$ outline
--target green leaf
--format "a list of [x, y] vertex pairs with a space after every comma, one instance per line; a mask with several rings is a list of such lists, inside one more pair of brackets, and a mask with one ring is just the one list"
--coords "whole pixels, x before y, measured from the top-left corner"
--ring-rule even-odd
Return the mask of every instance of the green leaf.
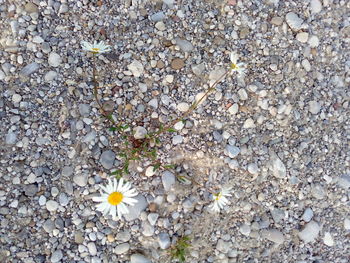
[[109, 130], [110, 131], [114, 132], [115, 131], [118, 129], [115, 127], [110, 127]]
[[154, 172], [160, 168], [161, 165], [162, 164], [158, 163], [153, 166], [153, 170]]
[[178, 132], [173, 128], [168, 128], [167, 131], [170, 132]]
[[127, 125], [122, 126], [124, 125], [119, 126], [121, 127], [121, 129], [125, 130], [129, 128], [129, 125], [126, 124]]
[[167, 169], [174, 169], [175, 167], [175, 165], [173, 164], [169, 164], [171, 165], [164, 165], [164, 168]]
[[160, 139], [159, 138], [155, 138], [155, 140], [156, 144], [160, 144]]

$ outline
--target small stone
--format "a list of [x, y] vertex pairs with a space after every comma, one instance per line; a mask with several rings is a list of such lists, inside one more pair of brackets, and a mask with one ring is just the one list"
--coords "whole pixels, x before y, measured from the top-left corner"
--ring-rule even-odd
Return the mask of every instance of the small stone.
[[153, 236], [154, 232], [155, 231], [154, 226], [150, 225], [149, 222], [145, 221], [144, 221], [142, 225], [142, 234], [147, 237], [149, 237]]
[[48, 61], [49, 65], [53, 67], [57, 67], [61, 64], [62, 60], [62, 59], [59, 54], [55, 53], [56, 52], [52, 52], [49, 54]]
[[307, 208], [306, 210], [305, 208], [304, 214], [303, 212], [302, 219], [306, 222], [310, 222], [313, 217], [313, 210], [311, 208]]
[[31, 184], [29, 185], [25, 185], [24, 188], [25, 195], [31, 197], [35, 196], [38, 191], [38, 186], [35, 184]]
[[185, 112], [189, 110], [190, 106], [188, 103], [182, 102], [183, 103], [179, 103], [177, 106], [177, 109], [181, 112]]
[[323, 239], [325, 245], [330, 246], [334, 246], [334, 241], [331, 234], [328, 232], [326, 232]]
[[120, 255], [126, 253], [128, 250], [129, 252], [130, 246], [128, 243], [122, 243], [124, 244], [117, 245], [114, 249], [114, 253], [117, 253], [115, 254]]
[[84, 117], [88, 117], [90, 113], [91, 109], [91, 106], [88, 104], [79, 104], [79, 107], [78, 105], [80, 115]]
[[83, 187], [87, 185], [88, 177], [88, 175], [86, 174], [76, 174], [75, 176], [74, 174], [73, 181], [74, 183], [81, 187]]
[[90, 254], [90, 255], [94, 256], [97, 255], [97, 250], [96, 246], [94, 242], [89, 242], [87, 245], [88, 250]]
[[174, 125], [174, 128], [177, 130], [182, 130], [183, 129], [185, 125], [183, 121], [180, 121], [178, 122]]
[[159, 21], [155, 24], [155, 28], [159, 30], [159, 31], [163, 31], [167, 28], [166, 27], [163, 21]]
[[248, 95], [245, 89], [242, 88], [238, 90], [238, 94], [240, 98], [240, 100], [246, 100], [248, 99]]
[[159, 108], [158, 107], [158, 101], [155, 97], [154, 99], [152, 99], [148, 102], [148, 106], [149, 105], [155, 109]]
[[286, 21], [288, 25], [289, 25], [292, 30], [297, 31], [301, 29], [303, 24], [303, 20], [296, 14], [292, 12], [290, 12], [286, 14]]
[[50, 82], [57, 78], [58, 75], [57, 72], [53, 71], [50, 71], [46, 73], [44, 77], [44, 78], [46, 82]]
[[259, 173], [259, 169], [256, 163], [252, 163], [248, 164], [248, 165], [247, 169], [250, 174], [255, 175]]
[[118, 232], [116, 236], [116, 240], [124, 242], [128, 242], [131, 238], [131, 235], [129, 231], [127, 229], [126, 231]]
[[168, 83], [173, 83], [174, 79], [174, 76], [172, 75], [166, 75], [165, 77], [165, 81]]
[[133, 198], [137, 200], [137, 202], [135, 205], [128, 208], [129, 209], [129, 213], [124, 215], [124, 217], [126, 220], [127, 221], [131, 221], [136, 219], [140, 216], [141, 212], [145, 210], [146, 209], [148, 205], [146, 200], [144, 196], [140, 194]]
[[57, 202], [53, 200], [50, 200], [46, 202], [46, 207], [48, 211], [53, 212], [57, 210], [58, 208], [58, 204]]
[[326, 192], [323, 187], [319, 184], [314, 184], [316, 185], [312, 185], [311, 192], [312, 196], [317, 199], [320, 200], [326, 197], [327, 196]]
[[137, 139], [143, 139], [145, 138], [147, 134], [147, 130], [144, 127], [138, 126], [136, 127], [135, 127], [133, 131], [134, 133], [134, 138]]
[[0, 71], [0, 81], [5, 79], [6, 75], [5, 74], [1, 69]]
[[249, 225], [245, 224], [243, 224], [239, 229], [240, 233], [244, 235], [245, 236], [249, 236], [249, 235], [251, 231], [251, 227]]
[[172, 140], [173, 145], [181, 144], [183, 141], [183, 136], [179, 135], [177, 135], [173, 137]]
[[176, 58], [172, 60], [171, 63], [171, 68], [175, 70], [179, 70], [185, 66], [184, 60], [179, 58]]
[[321, 0], [312, 0], [310, 1], [310, 5], [311, 13], [314, 14], [319, 13], [322, 9], [322, 5], [320, 1]]
[[267, 230], [263, 230], [262, 232], [262, 236], [267, 239], [277, 244], [281, 244], [283, 243], [285, 239], [283, 233], [276, 229], [269, 229]]
[[55, 226], [53, 221], [49, 219], [47, 219], [43, 225], [43, 229], [48, 233], [50, 233], [54, 230]]
[[10, 133], [6, 134], [5, 138], [5, 142], [6, 144], [11, 145], [15, 144], [17, 139], [17, 135], [13, 132], [8, 132]]
[[183, 40], [179, 38], [176, 38], [175, 40], [177, 45], [178, 45], [183, 52], [191, 52], [194, 48], [191, 42], [187, 41], [188, 40]]
[[249, 118], [244, 122], [243, 127], [243, 128], [247, 129], [251, 128], [255, 128], [256, 126], [253, 119]]
[[158, 234], [158, 243], [161, 249], [166, 249], [170, 247], [171, 241], [170, 243], [170, 238], [168, 233], [163, 233], [165, 232]]
[[159, 216], [159, 214], [155, 213], [150, 213], [147, 218], [148, 218], [149, 223], [153, 226], [154, 226]]
[[271, 164], [270, 168], [272, 171], [273, 175], [277, 178], [285, 178], [286, 176], [286, 168], [282, 161], [279, 158], [276, 154], [270, 154], [270, 158]]
[[320, 231], [320, 226], [314, 221], [310, 221], [309, 223], [305, 225], [304, 229], [298, 234], [299, 238], [305, 242], [306, 243], [312, 242], [317, 238]]
[[321, 106], [319, 102], [315, 101], [310, 101], [309, 104], [309, 109], [310, 113], [314, 114], [318, 114], [320, 112], [321, 108]]
[[102, 153], [99, 160], [101, 164], [104, 168], [108, 170], [112, 168], [114, 166], [115, 158], [116, 156], [114, 152], [110, 150], [107, 150]]
[[159, 11], [161, 12], [158, 12], [150, 16], [150, 19], [155, 22], [157, 22], [163, 20], [165, 17], [165, 15], [163, 11]]
[[145, 174], [147, 177], [151, 177], [155, 174], [155, 170], [153, 166], [149, 166], [149, 168], [148, 166], [145, 172]]
[[132, 255], [131, 255], [130, 259], [130, 263], [152, 263], [151, 260], [148, 259], [144, 256], [140, 254], [134, 254]]
[[283, 18], [281, 17], [274, 17], [271, 19], [271, 23], [278, 26], [282, 25], [283, 21]]
[[216, 250], [217, 250], [225, 254], [228, 253], [228, 252], [230, 248], [230, 242], [226, 242], [222, 239], [219, 239], [216, 246]]
[[24, 10], [29, 14], [34, 13], [38, 13], [38, 7], [34, 4], [30, 2], [28, 2], [28, 3], [24, 5]]
[[308, 41], [309, 44], [311, 48], [315, 48], [318, 47], [319, 43], [319, 38], [316, 36], [314, 35], [310, 37]]
[[38, 36], [33, 37], [32, 42], [38, 44], [40, 44], [44, 42], [44, 39], [40, 36], [36, 35]]
[[79, 244], [83, 244], [84, 240], [84, 235], [81, 231], [77, 231], [74, 235], [74, 239], [75, 243]]
[[61, 172], [62, 176], [69, 177], [72, 175], [73, 175], [74, 170], [73, 169], [71, 166], [65, 166], [63, 167]]
[[38, 63], [34, 62], [32, 63], [31, 63], [22, 68], [19, 74], [22, 76], [28, 76], [37, 71], [40, 67]]
[[350, 219], [349, 218], [345, 218], [344, 221], [344, 229], [346, 230], [350, 230]]
[[139, 61], [135, 60], [130, 64], [129, 63], [128, 68], [135, 77], [140, 77], [144, 72], [144, 67], [142, 63]]
[[235, 146], [229, 145], [226, 146], [227, 154], [228, 156], [233, 159], [234, 158], [240, 153], [240, 148], [239, 148]]
[[164, 171], [162, 175], [162, 181], [164, 189], [166, 192], [170, 191], [175, 184], [175, 176], [172, 172], [168, 171]]
[[206, 64], [202, 63], [197, 65], [192, 65], [191, 68], [193, 72], [196, 76], [200, 76], [203, 72], [205, 69], [205, 65]]
[[233, 115], [237, 114], [239, 109], [239, 107], [237, 103], [235, 103], [230, 107], [228, 108], [228, 112]]
[[285, 214], [284, 210], [276, 208], [275, 208], [271, 210], [271, 214], [275, 222], [275, 223], [279, 223], [280, 222], [285, 218]]
[[63, 257], [63, 255], [62, 250], [56, 250], [56, 251], [52, 253], [50, 260], [51, 260], [51, 263], [55, 263], [61, 261], [61, 260]]
[[302, 61], [302, 65], [307, 72], [309, 72], [311, 69], [311, 65], [309, 61], [310, 60], [304, 59]]
[[297, 34], [296, 37], [297, 40], [302, 43], [306, 43], [308, 40], [308, 36], [310, 35], [306, 32], [301, 32]]

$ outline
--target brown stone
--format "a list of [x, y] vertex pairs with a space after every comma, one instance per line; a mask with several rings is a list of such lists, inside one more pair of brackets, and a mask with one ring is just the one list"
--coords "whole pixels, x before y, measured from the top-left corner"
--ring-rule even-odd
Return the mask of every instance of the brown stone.
[[25, 11], [30, 14], [31, 13], [36, 13], [38, 12], [38, 8], [35, 4], [28, 2], [30, 3], [27, 3], [24, 7]]
[[163, 61], [159, 60], [157, 63], [156, 67], [160, 69], [164, 68], [165, 65]]
[[174, 58], [176, 59], [172, 60], [171, 65], [172, 69], [177, 70], [179, 70], [184, 67], [185, 64], [183, 59], [178, 58]]
[[153, 203], [151, 203], [150, 202], [149, 207], [150, 212], [156, 212], [157, 210], [157, 204]]

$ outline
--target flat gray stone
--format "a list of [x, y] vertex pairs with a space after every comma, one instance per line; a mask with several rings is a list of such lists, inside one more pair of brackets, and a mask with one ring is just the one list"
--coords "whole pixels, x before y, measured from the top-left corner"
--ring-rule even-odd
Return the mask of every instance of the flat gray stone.
[[102, 166], [106, 169], [111, 169], [114, 165], [115, 158], [116, 156], [114, 152], [110, 150], [107, 150], [102, 153], [99, 160]]
[[127, 221], [131, 221], [136, 219], [140, 216], [141, 212], [145, 210], [147, 208], [148, 204], [144, 196], [140, 194], [135, 197], [135, 198], [137, 201], [137, 202], [134, 206], [130, 206], [129, 209], [129, 213], [124, 215], [125, 220]]
[[40, 67], [40, 65], [38, 63], [34, 62], [32, 63], [31, 63], [22, 68], [20, 72], [20, 75], [24, 76], [28, 76], [37, 71]]
[[283, 243], [285, 239], [283, 233], [280, 231], [276, 229], [268, 229], [266, 230], [262, 230], [262, 236], [267, 239], [277, 244], [281, 244]]
[[150, 260], [144, 256], [140, 254], [134, 254], [132, 255], [131, 255], [130, 259], [130, 263], [152, 263], [151, 260]]
[[161, 249], [165, 249], [169, 248], [171, 243], [170, 238], [168, 233], [163, 232], [158, 235], [158, 243]]
[[130, 245], [128, 243], [125, 243], [118, 245], [114, 248], [114, 252], [118, 255], [124, 254], [125, 253], [130, 249]]
[[310, 221], [309, 223], [305, 225], [304, 229], [298, 234], [299, 238], [306, 243], [309, 243], [315, 241], [318, 236], [320, 231], [320, 227], [319, 224], [314, 221]]
[[175, 181], [175, 176], [172, 172], [168, 171], [164, 171], [166, 172], [163, 172], [162, 176], [162, 180], [163, 186], [165, 190], [166, 192], [167, 190], [167, 192], [171, 190], [174, 185], [176, 180]]
[[55, 250], [57, 251], [53, 252], [50, 259], [52, 263], [55, 263], [61, 261], [61, 260], [63, 257], [63, 255], [62, 250]]
[[83, 187], [87, 185], [88, 177], [88, 175], [86, 174], [76, 174], [73, 178], [73, 182], [78, 185], [78, 186]]

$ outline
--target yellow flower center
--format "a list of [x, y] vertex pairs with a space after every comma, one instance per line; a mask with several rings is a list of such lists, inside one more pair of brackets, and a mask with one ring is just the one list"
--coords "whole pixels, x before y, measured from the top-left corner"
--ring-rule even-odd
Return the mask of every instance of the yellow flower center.
[[217, 201], [221, 198], [222, 194], [220, 193], [217, 194], [213, 196], [215, 196], [215, 200]]
[[111, 193], [108, 197], [108, 201], [110, 204], [115, 206], [121, 203], [123, 199], [123, 194], [119, 192], [115, 192]]
[[101, 50], [98, 48], [92, 48], [92, 50], [91, 48], [92, 52], [97, 53]]
[[238, 66], [234, 63], [231, 64], [231, 69], [233, 70], [237, 70], [238, 68]]

